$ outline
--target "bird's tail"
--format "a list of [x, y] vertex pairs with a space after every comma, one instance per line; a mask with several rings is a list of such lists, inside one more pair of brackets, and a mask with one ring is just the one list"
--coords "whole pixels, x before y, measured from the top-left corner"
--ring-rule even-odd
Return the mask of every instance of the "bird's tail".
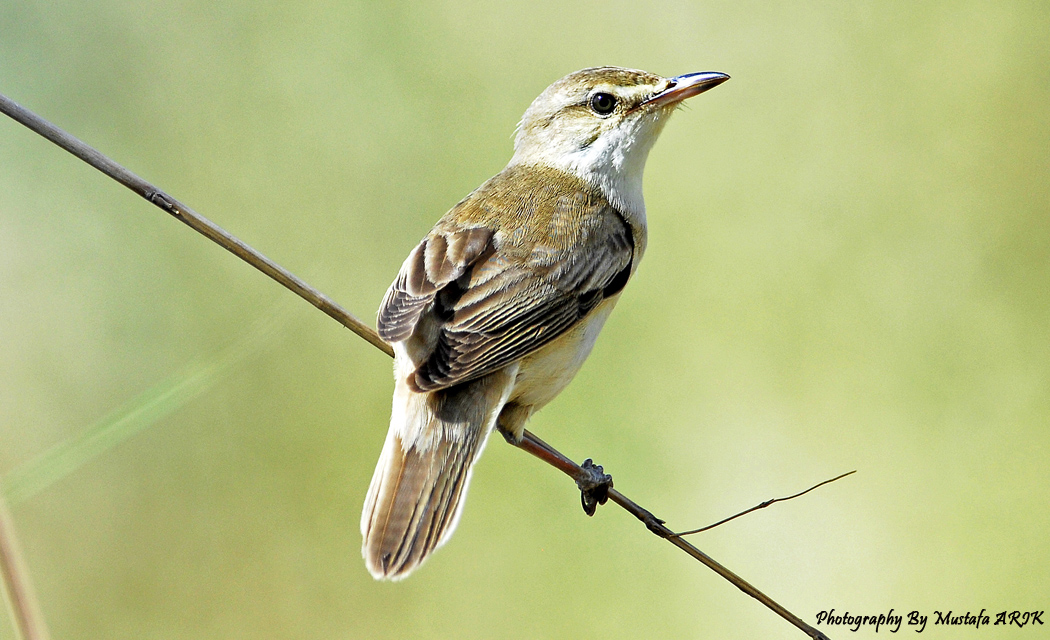
[[411, 392], [404, 380], [397, 380], [390, 429], [364, 504], [361, 523], [363, 539], [362, 552], [369, 572], [377, 579], [397, 580], [406, 577], [451, 536], [461, 513], [473, 466], [480, 454], [509, 391], [510, 383], [503, 371], [441, 391], [422, 393]]

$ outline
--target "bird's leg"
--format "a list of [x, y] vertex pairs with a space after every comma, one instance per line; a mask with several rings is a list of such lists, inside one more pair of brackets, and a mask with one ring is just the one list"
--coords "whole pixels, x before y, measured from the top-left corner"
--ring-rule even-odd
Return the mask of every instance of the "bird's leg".
[[598, 504], [605, 504], [608, 498], [608, 490], [614, 485], [611, 475], [605, 474], [601, 465], [595, 465], [591, 459], [586, 459], [581, 467], [545, 442], [527, 430], [522, 430], [519, 438], [512, 431], [499, 423], [498, 430], [509, 443], [529, 453], [550, 465], [562, 471], [574, 479], [581, 491], [581, 500], [584, 511], [592, 517]]

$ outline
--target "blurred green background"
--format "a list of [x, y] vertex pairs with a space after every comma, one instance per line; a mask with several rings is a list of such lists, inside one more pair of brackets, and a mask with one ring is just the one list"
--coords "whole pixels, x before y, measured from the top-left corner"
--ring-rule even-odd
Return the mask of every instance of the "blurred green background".
[[[734, 78], [677, 113], [650, 157], [646, 181], [651, 236], [646, 257], [577, 380], [529, 426], [575, 459], [593, 457], [615, 475], [616, 486], [679, 529], [695, 527], [854, 468], [856, 476], [697, 537], [694, 542], [812, 624], [825, 608], [856, 613], [1049, 609], [1050, 571], [1050, 6], [1045, 2], [840, 3], [684, 2], [19, 2], [0, 0], [0, 91], [96, 146], [267, 254], [368, 321], [406, 254], [445, 210], [505, 164], [520, 113], [546, 85], [572, 70], [607, 63], [671, 74], [717, 69]], [[405, 583], [375, 584], [360, 559], [359, 511], [387, 426], [392, 385], [389, 359], [275, 284], [64, 152], [5, 118], [0, 120], [0, 475], [53, 638], [801, 638], [802, 634], [611, 506], [586, 519], [571, 481], [495, 439], [478, 465], [464, 517], [453, 540]], [[980, 638], [1036, 637], [1042, 630], [990, 627]], [[820, 627], [834, 637], [876, 637], [873, 631]], [[922, 637], [957, 637], [959, 630], [930, 626]], [[15, 637], [7, 612], [0, 613], [0, 639]]]

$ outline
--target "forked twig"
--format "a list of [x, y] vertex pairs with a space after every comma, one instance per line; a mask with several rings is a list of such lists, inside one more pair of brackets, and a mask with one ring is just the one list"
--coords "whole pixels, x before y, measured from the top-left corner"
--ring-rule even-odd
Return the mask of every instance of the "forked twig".
[[[389, 356], [393, 355], [392, 348], [381, 340], [375, 331], [326, 296], [271, 260], [175, 199], [81, 141], [0, 94], [0, 111], [119, 182], [289, 289]], [[827, 639], [824, 634], [806, 623], [741, 578], [665, 527], [663, 521], [610, 487], [606, 496], [643, 522], [649, 530], [678, 547], [815, 639]], [[590, 473], [526, 430], [523, 440], [514, 444], [581, 482], [591, 477]]]
[[[608, 490], [608, 498], [636, 517], [653, 533], [665, 539], [727, 580], [746, 594], [754, 598], [813, 638], [827, 640], [827, 636], [803, 621], [778, 603], [767, 596], [741, 577], [719, 563], [665, 526], [663, 521], [610, 486]], [[590, 477], [590, 472], [572, 461], [536, 436], [527, 431], [521, 443], [510, 442], [567, 474], [579, 483], [587, 481]]]
[[770, 506], [775, 503], [787, 501], [804, 495], [822, 486], [826, 485], [853, 474], [857, 470], [853, 470], [816, 484], [805, 490], [789, 496], [778, 498], [769, 499], [755, 506], [707, 526], [695, 529], [677, 533], [675, 535], [680, 537], [695, 534], [709, 530], [742, 516]]

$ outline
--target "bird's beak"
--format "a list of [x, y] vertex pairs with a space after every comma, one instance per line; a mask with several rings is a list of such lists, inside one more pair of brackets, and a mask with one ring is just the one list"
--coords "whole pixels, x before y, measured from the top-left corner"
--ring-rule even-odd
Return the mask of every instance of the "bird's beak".
[[637, 106], [656, 106], [676, 103], [704, 92], [724, 82], [730, 78], [727, 74], [716, 72], [696, 72], [669, 78], [667, 87], [661, 91], [651, 96]]

